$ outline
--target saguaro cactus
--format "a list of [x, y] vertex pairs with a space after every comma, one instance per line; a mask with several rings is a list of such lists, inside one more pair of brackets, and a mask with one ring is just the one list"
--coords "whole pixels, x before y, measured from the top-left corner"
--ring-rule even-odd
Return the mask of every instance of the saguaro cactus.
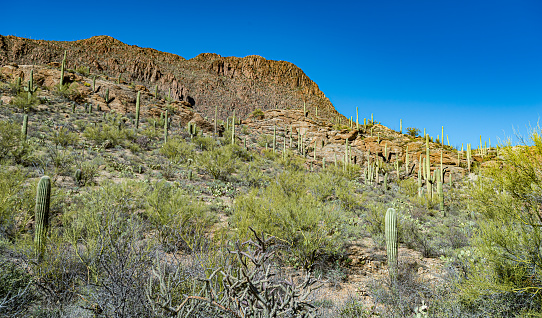
[[386, 252], [387, 250], [389, 273], [390, 273], [390, 277], [394, 282], [397, 277], [397, 268], [398, 262], [397, 258], [398, 250], [397, 222], [397, 211], [393, 208], [389, 208], [386, 213], [385, 220]]
[[77, 169], [74, 174], [74, 180], [75, 182], [78, 186], [81, 185], [82, 173], [81, 169]]
[[140, 97], [141, 91], [138, 91], [136, 101], [136, 108], [135, 121], [135, 125], [136, 129], [138, 129], [140, 116]]
[[27, 137], [28, 118], [28, 116], [26, 113], [23, 118], [22, 131], [21, 130], [22, 136], [23, 141], [26, 141]]
[[61, 87], [64, 83], [64, 73], [66, 57], [67, 51], [64, 52], [64, 57], [61, 64], [61, 70], [60, 81], [60, 85]]
[[38, 184], [37, 190], [35, 212], [35, 234], [34, 239], [36, 256], [40, 262], [44, 254], [45, 249], [45, 242], [49, 218], [50, 200], [50, 195], [51, 189], [50, 178], [47, 176], [43, 176], [40, 180]]
[[167, 141], [168, 135], [168, 111], [167, 109], [165, 113], [164, 124], [164, 143], [168, 142]]

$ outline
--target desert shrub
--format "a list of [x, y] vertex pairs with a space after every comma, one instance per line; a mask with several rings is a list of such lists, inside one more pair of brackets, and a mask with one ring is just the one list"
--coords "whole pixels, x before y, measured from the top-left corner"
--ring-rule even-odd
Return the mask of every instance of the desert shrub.
[[212, 150], [204, 151], [196, 157], [196, 161], [198, 168], [203, 170], [216, 179], [227, 179], [230, 174], [236, 171], [237, 167], [238, 158], [235, 154], [236, 145], [229, 145], [223, 147], [214, 149]]
[[260, 109], [258, 108], [254, 110], [251, 114], [251, 116], [261, 119], [264, 117], [264, 112]]
[[[507, 299], [510, 308], [524, 314], [529, 311], [540, 311], [542, 304], [542, 256], [539, 251], [542, 238], [540, 211], [542, 199], [542, 176], [539, 172], [542, 168], [542, 140], [539, 127], [530, 134], [531, 146], [524, 145], [513, 147], [509, 144], [501, 149], [502, 161], [482, 169], [480, 178], [472, 187], [473, 207], [478, 214], [478, 229], [473, 236], [471, 243], [476, 256], [471, 265], [471, 270], [462, 286], [462, 293], [466, 301], [474, 303], [493, 298]], [[521, 309], [511, 305], [522, 303]]]
[[88, 76], [90, 73], [90, 67], [80, 66], [76, 68], [75, 71], [76, 72], [84, 76]]
[[193, 238], [203, 237], [205, 232], [215, 221], [214, 217], [206, 206], [202, 204], [184, 190], [171, 185], [166, 182], [158, 182], [150, 187], [146, 200], [146, 210], [145, 214], [154, 229], [158, 230], [158, 239], [167, 250], [175, 250], [181, 248], [191, 250], [195, 249], [200, 242], [193, 242]]
[[1, 169], [0, 174], [0, 237], [13, 238], [18, 229], [16, 229], [17, 221], [28, 221], [23, 217], [23, 214], [25, 203], [22, 198], [25, 194], [23, 187], [23, 183], [26, 179], [23, 173], [18, 169]]
[[19, 92], [16, 97], [12, 99], [11, 104], [15, 107], [24, 112], [27, 113], [40, 103], [40, 99], [35, 96], [35, 94], [28, 94], [28, 92]]
[[217, 147], [217, 141], [211, 137], [200, 135], [199, 135], [192, 139], [192, 141], [199, 149], [203, 151], [207, 150], [211, 150]]
[[125, 129], [117, 129], [119, 128], [108, 124], [105, 124], [99, 127], [87, 126], [84, 131], [83, 136], [88, 139], [92, 141], [97, 145], [101, 145], [105, 148], [109, 148], [114, 147], [118, 145], [125, 145], [127, 141], [134, 140], [136, 136], [133, 130]]
[[190, 159], [194, 159], [195, 148], [193, 144], [187, 142], [183, 139], [178, 137], [172, 137], [160, 148], [159, 152], [172, 162], [179, 164], [186, 163]]
[[63, 147], [67, 147], [68, 145], [72, 146], [77, 144], [79, 140], [79, 135], [75, 133], [70, 132], [69, 130], [61, 126], [58, 130], [54, 131], [53, 135], [51, 140], [54, 145], [58, 145]]
[[261, 134], [263, 135], [260, 135], [257, 142], [260, 147], [266, 147], [266, 144], [269, 149], [272, 149], [273, 143], [273, 136], [271, 135]]
[[423, 280], [419, 277], [417, 272], [416, 263], [407, 263], [399, 260], [397, 280], [393, 282], [387, 277], [372, 281], [369, 287], [370, 293], [375, 303], [381, 306], [381, 310], [385, 317], [412, 317], [418, 307], [434, 297], [435, 292], [429, 283]]
[[67, 83], [63, 85], [55, 85], [52, 91], [55, 95], [75, 102], [77, 103], [81, 103], [85, 102], [84, 96], [78, 91], [78, 86], [80, 86], [76, 83], [74, 82], [72, 83]]
[[419, 136], [420, 132], [421, 132], [420, 129], [413, 127], [409, 127], [405, 128], [407, 129], [407, 134], [412, 137], [416, 137]]
[[100, 187], [73, 198], [73, 202], [62, 217], [65, 227], [63, 231], [65, 240], [71, 244], [70, 249], [74, 250], [79, 263], [84, 266], [87, 277], [84, 281], [90, 282], [89, 286], [79, 291], [89, 302], [84, 308], [93, 308], [95, 314], [114, 315], [120, 317], [147, 316], [148, 312], [144, 289], [154, 257], [154, 245], [153, 240], [145, 239], [145, 228], [144, 223], [140, 216], [134, 212], [145, 208], [145, 203], [141, 195], [144, 189], [143, 184], [131, 182], [119, 184], [107, 183]]
[[338, 253], [342, 246], [344, 236], [341, 218], [341, 214], [345, 214], [343, 209], [337, 204], [332, 202], [324, 203], [320, 201], [313, 195], [307, 192], [305, 186], [307, 182], [304, 173], [298, 172], [288, 172], [279, 175], [267, 188], [259, 190], [252, 190], [248, 194], [236, 197], [234, 212], [232, 219], [239, 232], [240, 237], [247, 238], [249, 225], [259, 232], [267, 233], [274, 236], [283, 243], [289, 259], [293, 263], [306, 268], [310, 268], [319, 256], [329, 253]]
[[32, 303], [37, 300], [37, 296], [32, 288], [33, 278], [17, 264], [0, 256], [0, 316], [11, 317], [22, 316], [22, 314], [26, 312]]
[[3, 120], [0, 123], [0, 160], [5, 159], [12, 157], [22, 150], [25, 146], [21, 141], [21, 126], [14, 122]]

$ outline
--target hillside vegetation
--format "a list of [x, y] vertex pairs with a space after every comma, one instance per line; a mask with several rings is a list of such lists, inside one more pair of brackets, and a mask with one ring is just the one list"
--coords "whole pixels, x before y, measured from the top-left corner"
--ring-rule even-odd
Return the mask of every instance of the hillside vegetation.
[[530, 136], [534, 145], [461, 151], [420, 136], [414, 128], [411, 135], [395, 132], [371, 120], [362, 124], [335, 122], [299, 111], [274, 110], [256, 111], [249, 116], [228, 115], [223, 121], [200, 115], [189, 105], [166, 95], [155, 94], [151, 89], [78, 68], [11, 65], [2, 67], [0, 75], [0, 267], [0, 315], [8, 317], [476, 317], [510, 317], [541, 316], [541, 172], [542, 140], [537, 129]]

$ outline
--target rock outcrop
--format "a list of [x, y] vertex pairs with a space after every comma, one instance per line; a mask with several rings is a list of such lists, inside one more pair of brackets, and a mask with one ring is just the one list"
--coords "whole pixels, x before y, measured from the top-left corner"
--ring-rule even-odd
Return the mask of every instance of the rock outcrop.
[[266, 60], [262, 57], [253, 55], [242, 58], [234, 57], [223, 57], [217, 54], [203, 53], [189, 60], [177, 55], [126, 44], [108, 36], [99, 36], [77, 41], [56, 41], [34, 40], [11, 36], [0, 36], [0, 65], [5, 65], [10, 63], [48, 65], [58, 68], [66, 49], [67, 53], [67, 68], [89, 67], [91, 73], [102, 74], [115, 78], [121, 75], [121, 81], [147, 86], [153, 92], [156, 85], [162, 96], [170, 95], [173, 99], [190, 104], [198, 112], [208, 117], [214, 117], [215, 106], [219, 107], [219, 118], [224, 119], [232, 115], [234, 109], [238, 117], [245, 117], [257, 108], [264, 110], [273, 109], [303, 109], [304, 101], [310, 114], [314, 115], [316, 107], [320, 116], [329, 120], [341, 116], [314, 82], [300, 69], [290, 62]]

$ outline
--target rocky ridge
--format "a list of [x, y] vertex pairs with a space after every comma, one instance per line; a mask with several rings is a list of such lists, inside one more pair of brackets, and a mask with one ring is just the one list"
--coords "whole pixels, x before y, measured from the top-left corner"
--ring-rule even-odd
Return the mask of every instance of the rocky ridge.
[[234, 109], [239, 116], [244, 117], [256, 109], [303, 109], [304, 102], [309, 112], [315, 112], [317, 106], [319, 115], [329, 120], [342, 116], [337, 112], [329, 100], [312, 80], [300, 69], [290, 62], [266, 60], [262, 57], [253, 55], [242, 58], [234, 57], [223, 57], [217, 54], [203, 53], [189, 60], [177, 55], [125, 44], [109, 36], [97, 36], [87, 39], [75, 41], [56, 41], [34, 40], [11, 36], [0, 36], [0, 65], [14, 63], [22, 65], [42, 65], [49, 64], [58, 66], [63, 57], [64, 51], [67, 51], [66, 65], [70, 70], [82, 66], [90, 68], [90, 72], [116, 78], [120, 75], [122, 81], [148, 86], [154, 93], [155, 85], [162, 96], [168, 95], [175, 100], [188, 103], [198, 112], [209, 117], [214, 116], [215, 106], [219, 106], [219, 118], [224, 119], [232, 114]]

